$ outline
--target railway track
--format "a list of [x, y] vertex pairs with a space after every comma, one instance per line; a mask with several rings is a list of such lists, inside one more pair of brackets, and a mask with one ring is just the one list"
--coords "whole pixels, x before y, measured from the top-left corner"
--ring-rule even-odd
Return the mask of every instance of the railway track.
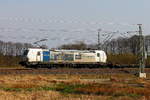
[[[118, 73], [122, 74], [125, 73], [130, 74], [134, 74], [138, 73], [138, 70], [140, 69], [136, 68], [120, 68], [116, 69], [104, 68], [97, 68], [93, 69], [87, 68], [77, 68], [79, 69], [71, 68], [64, 68], [50, 69], [42, 68], [36, 69], [26, 68], [24, 69], [0, 69], [0, 75], [11, 74], [113, 74]], [[150, 73], [150, 68], [148, 68], [146, 69], [145, 70], [146, 73]]]

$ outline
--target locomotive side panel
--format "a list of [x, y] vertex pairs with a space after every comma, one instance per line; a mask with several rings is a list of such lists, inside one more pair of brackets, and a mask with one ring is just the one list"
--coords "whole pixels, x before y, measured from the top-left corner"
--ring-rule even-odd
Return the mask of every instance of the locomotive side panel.
[[97, 65], [99, 63], [106, 63], [107, 57], [104, 51], [96, 50], [91, 51], [85, 50], [87, 51], [75, 50], [55, 50], [51, 51], [53, 50], [43, 49], [37, 49], [33, 48], [32, 50], [32, 48], [27, 51], [29, 51], [26, 56], [27, 60], [26, 61], [26, 65], [31, 65], [43, 67], [46, 66], [50, 66], [62, 64], [66, 65], [67, 64], [75, 65], [86, 64], [87, 67], [87, 64], [91, 65], [95, 64]]
[[75, 54], [75, 61], [73, 62], [80, 62], [78, 63], [84, 62], [85, 64], [85, 62], [89, 63], [92, 62], [96, 62], [95, 55], [94, 53], [82, 53], [78, 54]]
[[29, 51], [27, 55], [28, 62], [42, 62], [43, 57], [42, 56], [42, 49], [29, 49]]
[[105, 52], [101, 50], [95, 50], [96, 56], [96, 61], [99, 62], [106, 63], [107, 61], [107, 56]]
[[50, 62], [50, 51], [43, 51], [43, 62]]

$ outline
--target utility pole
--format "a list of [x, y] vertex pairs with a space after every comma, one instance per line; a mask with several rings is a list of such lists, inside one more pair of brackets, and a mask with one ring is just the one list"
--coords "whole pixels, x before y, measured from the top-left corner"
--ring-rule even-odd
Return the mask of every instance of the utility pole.
[[98, 50], [102, 49], [101, 48], [100, 39], [100, 33], [101, 29], [98, 29]]
[[139, 77], [142, 78], [146, 78], [146, 74], [144, 70], [145, 66], [145, 44], [144, 37], [142, 31], [142, 24], [137, 24], [139, 27], [139, 43], [140, 41], [139, 46]]

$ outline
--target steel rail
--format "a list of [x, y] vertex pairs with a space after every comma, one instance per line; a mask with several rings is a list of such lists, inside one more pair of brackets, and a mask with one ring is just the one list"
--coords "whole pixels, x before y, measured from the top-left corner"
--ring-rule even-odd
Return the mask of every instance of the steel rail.
[[[138, 73], [138, 68], [116, 68], [118, 69], [112, 68], [113, 69], [109, 68], [96, 68], [92, 69], [88, 68], [59, 68], [53, 69], [55, 68], [51, 69], [43, 68], [34, 69], [28, 68], [26, 69], [0, 69], [0, 75], [18, 74], [134, 74]], [[150, 68], [148, 68], [144, 71], [147, 73], [150, 73]]]

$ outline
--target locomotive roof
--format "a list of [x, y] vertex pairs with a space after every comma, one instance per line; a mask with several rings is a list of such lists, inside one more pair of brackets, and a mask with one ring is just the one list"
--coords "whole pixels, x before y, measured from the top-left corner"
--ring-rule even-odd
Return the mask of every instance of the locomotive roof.
[[33, 49], [38, 50], [43, 50], [41, 51], [46, 50], [47, 50], [59, 52], [82, 52], [87, 53], [100, 51], [98, 52], [105, 52], [102, 50], [71, 50], [59, 49], [55, 49], [51, 50], [53, 49], [49, 49], [35, 48], [29, 48], [27, 49], [31, 49], [35, 50]]

